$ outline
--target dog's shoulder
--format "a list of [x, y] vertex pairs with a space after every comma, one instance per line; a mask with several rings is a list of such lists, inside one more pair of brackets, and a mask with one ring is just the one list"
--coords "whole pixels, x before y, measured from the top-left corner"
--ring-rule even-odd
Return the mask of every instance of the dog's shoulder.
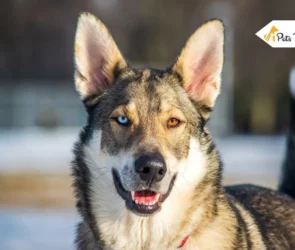
[[289, 196], [273, 190], [249, 184], [245, 184], [243, 185], [234, 185], [225, 187], [226, 192], [232, 196], [242, 204], [242, 205], [248, 209], [254, 209], [259, 211], [263, 209], [266, 213], [270, 213], [276, 217], [277, 216], [291, 215], [295, 215], [295, 200]]
[[225, 187], [226, 192], [231, 198], [232, 202], [235, 206], [238, 204], [242, 206], [252, 217], [257, 225], [262, 236], [267, 246], [269, 245], [276, 246], [283, 242], [287, 245], [285, 249], [295, 249], [295, 200], [289, 196], [273, 190], [253, 185], [245, 184], [247, 185], [237, 185]]

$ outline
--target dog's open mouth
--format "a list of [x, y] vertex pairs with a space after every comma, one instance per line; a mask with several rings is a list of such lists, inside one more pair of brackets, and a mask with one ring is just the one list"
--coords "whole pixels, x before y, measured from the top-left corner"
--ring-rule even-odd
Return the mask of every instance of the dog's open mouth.
[[156, 192], [152, 190], [148, 189], [138, 191], [134, 191], [130, 192], [124, 189], [118, 174], [116, 170], [113, 169], [112, 172], [115, 186], [118, 193], [125, 201], [127, 208], [133, 212], [141, 216], [148, 216], [160, 211], [162, 202], [169, 196], [172, 189], [174, 182], [176, 178], [176, 174], [172, 179], [167, 193], [163, 195]]
[[141, 190], [143, 191], [139, 191], [131, 192], [132, 201], [127, 201], [126, 204], [129, 209], [134, 212], [141, 215], [150, 215], [160, 210], [161, 206], [161, 201], [162, 195], [159, 194], [151, 190]]
[[157, 194], [156, 192], [149, 190], [143, 190], [141, 191], [131, 192], [132, 196], [132, 200], [137, 204], [142, 205], [155, 205], [158, 201], [159, 203], [160, 198], [160, 194]]

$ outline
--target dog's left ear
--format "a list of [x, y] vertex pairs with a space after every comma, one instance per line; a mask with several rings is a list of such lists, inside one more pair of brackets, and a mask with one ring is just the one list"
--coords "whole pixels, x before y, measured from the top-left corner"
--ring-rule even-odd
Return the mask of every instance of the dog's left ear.
[[204, 107], [211, 109], [214, 105], [216, 98], [220, 92], [221, 76], [223, 61], [224, 27], [221, 21], [217, 20], [212, 20], [204, 24], [190, 37], [176, 63], [172, 68], [181, 75], [183, 79], [183, 86], [191, 99], [192, 99]]
[[112, 86], [114, 82], [114, 74], [116, 69], [121, 69], [127, 66], [125, 61], [108, 30], [102, 22], [94, 16], [88, 13], [84, 13], [79, 18], [75, 42], [75, 50], [74, 54], [76, 67], [75, 80], [76, 84], [76, 88], [84, 102], [85, 102], [92, 97], [101, 95], [101, 94]]

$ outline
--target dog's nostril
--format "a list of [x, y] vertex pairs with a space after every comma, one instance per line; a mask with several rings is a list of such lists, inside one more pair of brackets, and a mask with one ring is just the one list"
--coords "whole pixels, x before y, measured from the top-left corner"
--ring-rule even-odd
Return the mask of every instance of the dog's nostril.
[[150, 172], [150, 168], [148, 167], [144, 167], [141, 172], [144, 174], [148, 174]]
[[158, 173], [161, 175], [164, 175], [165, 173], [164, 169], [160, 169]]

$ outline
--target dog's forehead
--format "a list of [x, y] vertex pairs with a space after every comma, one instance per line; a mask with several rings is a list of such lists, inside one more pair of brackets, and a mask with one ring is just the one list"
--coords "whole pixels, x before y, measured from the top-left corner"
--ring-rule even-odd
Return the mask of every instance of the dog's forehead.
[[165, 71], [153, 69], [142, 69], [138, 70], [133, 70], [132, 74], [130, 74], [126, 77], [121, 80], [125, 86], [123, 91], [120, 92], [123, 93], [126, 104], [129, 102], [136, 104], [136, 106], [140, 105], [141, 107], [146, 105], [153, 106], [157, 106], [158, 109], [166, 109], [170, 105], [176, 105], [179, 101], [182, 96], [181, 90], [178, 79], [172, 75]]

